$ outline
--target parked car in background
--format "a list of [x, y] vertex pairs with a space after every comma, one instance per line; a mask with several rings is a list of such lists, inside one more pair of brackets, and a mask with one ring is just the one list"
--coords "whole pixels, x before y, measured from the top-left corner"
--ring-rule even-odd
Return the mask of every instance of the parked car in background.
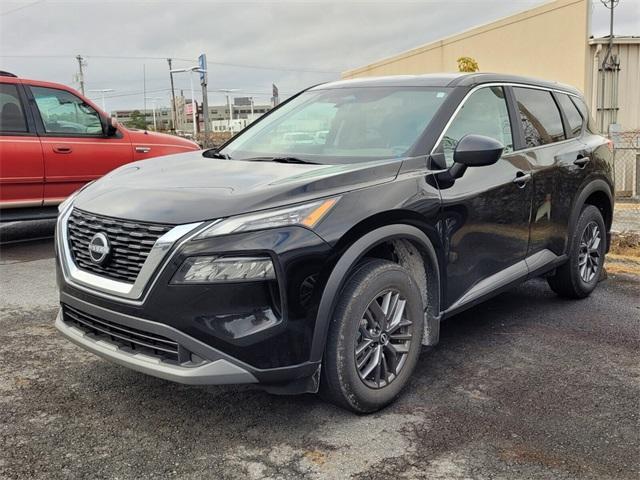
[[[123, 167], [79, 192], [61, 206], [56, 239], [61, 309], [55, 325], [67, 338], [86, 349], [129, 368], [186, 384], [258, 383], [276, 393], [322, 392], [332, 402], [357, 412], [372, 412], [391, 402], [408, 382], [424, 345], [437, 345], [441, 321], [530, 278], [544, 276], [555, 293], [573, 299], [588, 297], [598, 284], [608, 246], [613, 212], [612, 155], [610, 142], [593, 131], [583, 97], [575, 88], [529, 78], [487, 74], [446, 74], [359, 79], [316, 86], [286, 101], [234, 137], [221, 150], [207, 150], [140, 163], [137, 169]], [[323, 143], [297, 141], [302, 137], [281, 133], [294, 131], [324, 137]]]
[[196, 142], [170, 135], [146, 131], [129, 129], [117, 124], [88, 99], [69, 87], [55, 83], [23, 79], [6, 72], [0, 72], [0, 217], [1, 221], [54, 217], [57, 213], [57, 205], [75, 190], [126, 163], [169, 154], [185, 152], [200, 149]]

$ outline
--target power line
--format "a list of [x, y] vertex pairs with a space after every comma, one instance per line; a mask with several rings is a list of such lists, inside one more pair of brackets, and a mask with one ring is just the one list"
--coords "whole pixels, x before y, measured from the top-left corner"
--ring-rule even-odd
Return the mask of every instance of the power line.
[[[161, 60], [166, 61], [166, 57], [145, 56], [99, 55], [82, 55], [86, 58], [107, 59], [136, 60]], [[5, 58], [68, 58], [73, 55], [65, 54], [0, 54], [0, 57]], [[175, 57], [171, 57], [172, 59], [187, 62], [193, 62], [198, 61], [194, 59]]]
[[[282, 66], [270, 65], [243, 64], [239, 63], [217, 62], [208, 62], [209, 64], [224, 67], [237, 68], [256, 69], [274, 71], [282, 71], [308, 73], [331, 74], [340, 74], [342, 71], [334, 70], [326, 70], [307, 68], [294, 68]], [[123, 60], [157, 60], [166, 61], [167, 56], [158, 57], [154, 56], [131, 56], [109, 55], [83, 55], [84, 58]], [[66, 58], [70, 57], [69, 55], [53, 54], [26, 54], [22, 55], [10, 54], [0, 54], [0, 58]], [[170, 56], [174, 60], [186, 62], [197, 62], [197, 60], [193, 59]]]
[[16, 12], [33, 6], [40, 3], [42, 3], [46, 0], [38, 0], [33, 2], [26, 5], [23, 5], [7, 11], [3, 12], [0, 13], [0, 16], [6, 16], [8, 15]]
[[[104, 99], [137, 96], [143, 93], [142, 89], [137, 91], [132, 91], [126, 92], [110, 95], [106, 95]], [[270, 96], [272, 92], [264, 91], [251, 91], [242, 89], [238, 89], [237, 92], [243, 94], [249, 95], [264, 96]], [[168, 92], [172, 89], [168, 88], [163, 88], [161, 89], [147, 90], [146, 93], [159, 93]], [[220, 94], [221, 92], [215, 89], [208, 89], [207, 92], [211, 94]], [[292, 95], [292, 92], [279, 92], [286, 96]]]

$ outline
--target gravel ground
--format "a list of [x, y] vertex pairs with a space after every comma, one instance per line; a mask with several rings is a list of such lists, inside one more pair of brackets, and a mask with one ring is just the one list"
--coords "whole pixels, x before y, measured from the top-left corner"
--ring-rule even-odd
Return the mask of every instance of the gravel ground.
[[0, 479], [115, 478], [257, 479], [261, 478], [448, 479], [574, 479], [639, 479], [640, 466], [640, 277], [611, 274], [588, 300], [568, 301], [555, 297], [542, 281], [532, 281], [444, 323], [440, 345], [424, 350], [413, 379], [402, 397], [387, 409], [371, 416], [356, 416], [326, 404], [314, 396], [278, 397], [247, 387], [193, 387], [174, 384], [113, 365], [79, 349], [58, 336], [53, 327], [56, 305], [52, 241], [44, 240], [1, 247], [0, 268]]
[[612, 230], [619, 232], [640, 232], [640, 202], [621, 201], [617, 201], [615, 205], [614, 219], [613, 221]]

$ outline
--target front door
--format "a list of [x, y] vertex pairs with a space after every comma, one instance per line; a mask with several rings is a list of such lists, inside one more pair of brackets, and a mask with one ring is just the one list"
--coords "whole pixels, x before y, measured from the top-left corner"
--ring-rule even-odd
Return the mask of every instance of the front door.
[[60, 89], [36, 86], [29, 86], [30, 90], [36, 105], [44, 158], [45, 179], [44, 196], [45, 204], [56, 204], [86, 183], [100, 177], [117, 167], [134, 160], [128, 135], [122, 132], [110, 137], [103, 137], [99, 112], [79, 97], [68, 91]]
[[501, 142], [505, 147], [502, 157], [494, 165], [468, 168], [462, 177], [452, 182], [439, 182], [443, 208], [440, 229], [445, 250], [446, 275], [442, 275], [445, 282], [445, 309], [454, 310], [460, 306], [470, 304], [484, 295], [527, 274], [525, 261], [529, 238], [529, 227], [533, 186], [530, 181], [530, 166], [526, 158], [514, 151], [513, 111], [509, 112], [503, 86], [487, 86], [477, 90], [468, 97], [445, 132], [434, 153], [446, 162], [447, 168], [453, 164], [453, 153], [458, 141], [467, 134], [477, 134], [491, 137]]

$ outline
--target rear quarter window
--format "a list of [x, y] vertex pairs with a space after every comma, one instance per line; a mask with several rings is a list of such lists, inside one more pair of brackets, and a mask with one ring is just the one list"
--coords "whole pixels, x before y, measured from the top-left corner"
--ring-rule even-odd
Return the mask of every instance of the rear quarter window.
[[537, 147], [559, 141], [566, 139], [565, 138], [561, 115], [550, 91], [523, 87], [515, 87], [513, 90], [515, 94], [518, 110], [525, 139], [525, 148]]
[[583, 117], [576, 106], [569, 97], [567, 94], [557, 94], [558, 102], [564, 113], [568, 124], [566, 133], [568, 137], [574, 137], [579, 136], [582, 130], [583, 121]]
[[586, 127], [588, 131], [593, 132], [598, 132], [594, 121], [590, 114], [589, 110], [586, 104], [582, 98], [573, 96], [570, 99], [578, 109], [583, 118], [586, 122]]

